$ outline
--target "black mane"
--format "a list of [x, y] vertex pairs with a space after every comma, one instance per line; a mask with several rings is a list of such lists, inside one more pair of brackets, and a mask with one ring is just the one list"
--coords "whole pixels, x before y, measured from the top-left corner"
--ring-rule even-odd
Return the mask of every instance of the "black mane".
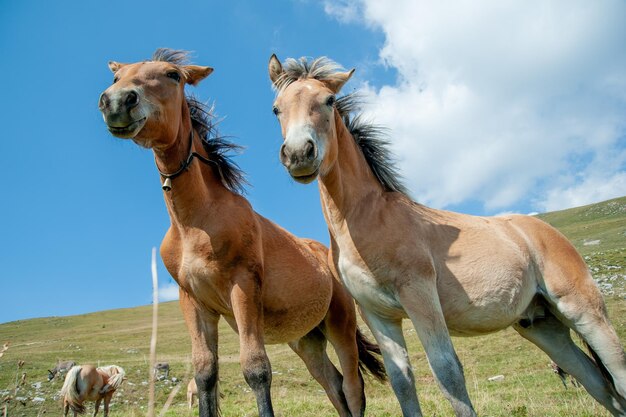
[[[221, 179], [223, 184], [231, 191], [240, 194], [244, 192], [244, 187], [247, 183], [243, 172], [240, 168], [231, 158], [230, 152], [240, 152], [242, 147], [229, 141], [223, 136], [219, 135], [213, 110], [189, 94], [186, 98], [193, 127], [201, 138], [203, 146], [208, 155], [209, 159], [215, 163], [213, 167], [216, 173]], [[159, 48], [153, 53], [152, 60], [166, 62], [176, 65], [186, 65], [189, 61], [189, 52], [164, 48]]]
[[335, 106], [343, 120], [345, 125], [360, 148], [370, 168], [381, 184], [388, 191], [392, 191], [399, 192], [408, 196], [409, 192], [403, 183], [401, 174], [398, 171], [392, 153], [389, 148], [390, 142], [387, 128], [365, 121], [362, 114], [353, 115], [353, 113], [360, 110], [360, 96], [356, 93], [350, 93], [341, 97], [337, 98]]
[[[364, 120], [360, 112], [361, 105], [360, 96], [354, 92], [338, 98], [335, 105], [345, 124], [356, 142], [359, 146], [370, 168], [383, 187], [388, 191], [394, 191], [409, 195], [408, 190], [402, 182], [402, 178], [395, 165], [395, 161], [389, 147], [390, 142], [387, 129]], [[298, 59], [288, 58], [283, 66], [284, 71], [276, 82], [275, 87], [279, 94], [292, 83], [300, 79], [313, 78], [321, 81], [331, 79], [335, 73], [343, 70], [339, 65], [324, 56], [310, 61], [305, 57]]]
[[209, 159], [215, 163], [214, 167], [217, 175], [221, 178], [223, 184], [231, 191], [240, 194], [244, 192], [244, 187], [247, 183], [244, 173], [240, 168], [231, 158], [231, 152], [239, 153], [243, 148], [241, 146], [229, 141], [223, 136], [219, 135], [215, 121], [215, 117], [212, 113], [213, 109], [208, 107], [191, 96], [186, 97], [192, 122], [192, 126], [198, 133], [202, 141], [203, 146], [208, 155]]

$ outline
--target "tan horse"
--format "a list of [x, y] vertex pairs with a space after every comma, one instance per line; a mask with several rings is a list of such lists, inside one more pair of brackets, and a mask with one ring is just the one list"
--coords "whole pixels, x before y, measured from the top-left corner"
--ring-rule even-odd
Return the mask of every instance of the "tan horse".
[[104, 399], [104, 417], [108, 416], [110, 402], [114, 393], [120, 386], [125, 379], [125, 373], [122, 367], [114, 365], [96, 368], [90, 365], [73, 366], [67, 373], [61, 392], [61, 396], [63, 400], [64, 416], [66, 416], [71, 408], [75, 417], [85, 412], [84, 401], [95, 401], [95, 408], [93, 416], [95, 417], [98, 413], [101, 401]]
[[194, 398], [197, 397], [197, 385], [195, 379], [191, 378], [187, 386], [187, 399], [188, 409], [192, 411], [194, 404]]
[[[354, 71], [342, 72], [338, 65], [323, 57], [313, 61], [289, 59], [284, 66], [273, 55], [269, 64], [269, 75], [278, 94], [273, 107], [280, 123], [284, 140], [280, 153], [281, 161], [296, 181], [308, 183], [318, 178], [323, 212], [331, 234], [331, 250], [335, 265], [346, 287], [357, 301], [381, 348], [392, 385], [405, 416], [421, 415], [401, 325], [402, 318], [409, 317], [425, 350], [434, 377], [458, 416], [474, 416], [475, 412], [467, 393], [462, 367], [452, 345], [450, 334], [463, 336], [482, 335], [512, 326], [522, 336], [539, 346], [562, 368], [580, 382], [594, 398], [615, 415], [626, 416], [626, 358], [618, 337], [609, 322], [602, 297], [583, 260], [563, 235], [537, 218], [517, 215], [493, 217], [479, 217], [432, 209], [412, 201], [397, 177], [379, 128], [350, 117], [357, 104], [353, 95], [334, 98]], [[591, 349], [592, 359], [575, 345], [570, 336], [570, 328], [580, 334]]]
[[[211, 68], [185, 64], [185, 52], [162, 49], [156, 51], [151, 61], [129, 64], [111, 62], [109, 66], [115, 75], [114, 84], [101, 95], [99, 106], [108, 128], [115, 136], [131, 139], [140, 146], [152, 148], [163, 185], [165, 202], [171, 219], [171, 225], [161, 245], [161, 255], [165, 265], [180, 287], [180, 303], [192, 341], [192, 360], [195, 368], [201, 417], [218, 415], [218, 321], [221, 316], [240, 336], [240, 361], [245, 379], [255, 394], [260, 417], [274, 416], [270, 393], [272, 373], [264, 345], [268, 343], [287, 343], [300, 356], [315, 379], [322, 385], [340, 416], [360, 416], [364, 414], [365, 399], [359, 365], [364, 365], [382, 379], [384, 367], [372, 353], [378, 348], [368, 343], [357, 330], [354, 302], [333, 274], [328, 264], [328, 251], [323, 245], [310, 240], [298, 238], [255, 212], [239, 191], [243, 175], [224, 153], [236, 146], [216, 136], [211, 117], [200, 103], [184, 94], [185, 84], [195, 85], [211, 73]], [[325, 354], [327, 341], [331, 342], [338, 356], [343, 377]]]

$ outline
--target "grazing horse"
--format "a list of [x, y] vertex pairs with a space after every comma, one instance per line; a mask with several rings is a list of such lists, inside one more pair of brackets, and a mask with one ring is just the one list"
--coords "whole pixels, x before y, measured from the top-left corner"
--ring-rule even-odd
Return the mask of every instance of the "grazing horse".
[[71, 369], [71, 368], [77, 364], [73, 361], [63, 361], [65, 362], [58, 361], [54, 368], [52, 370], [48, 370], [49, 375], [48, 376], [48, 381], [51, 381], [55, 377], [57, 373], [61, 373], [61, 374], [65, 373]]
[[61, 392], [61, 396], [63, 400], [64, 416], [67, 416], [69, 409], [73, 411], [74, 416], [85, 413], [84, 401], [95, 401], [95, 408], [93, 416], [97, 415], [102, 399], [104, 399], [104, 417], [108, 416], [110, 402], [114, 393], [120, 386], [125, 379], [125, 373], [122, 367], [114, 365], [96, 368], [90, 365], [73, 366], [67, 373]]
[[[240, 362], [245, 380], [254, 392], [261, 417], [274, 416], [270, 393], [272, 374], [264, 344], [287, 343], [302, 359], [313, 376], [323, 387], [340, 416], [363, 416], [365, 404], [363, 381], [359, 367], [363, 365], [380, 378], [384, 377], [383, 366], [374, 355], [379, 348], [365, 340], [357, 328], [354, 302], [333, 273], [328, 261], [328, 250], [318, 242], [298, 238], [257, 213], [240, 193], [244, 176], [225, 153], [237, 146], [217, 136], [210, 112], [194, 99], [185, 95], [185, 84], [195, 85], [211, 73], [212, 68], [186, 64], [186, 52], [159, 48], [150, 61], [131, 64], [108, 63], [114, 74], [114, 83], [101, 96], [99, 104], [109, 131], [117, 137], [131, 139], [139, 145], [153, 150], [171, 223], [161, 246], [161, 256], [167, 269], [180, 286], [180, 304], [192, 342], [192, 353], [201, 417], [218, 416], [218, 321], [221, 316], [239, 334]], [[343, 374], [339, 373], [326, 354], [327, 340], [336, 351]]]
[[163, 363], [156, 363], [153, 369], [154, 375], [156, 379], [159, 379], [160, 374], [158, 373], [163, 372], [164, 376], [163, 376], [166, 380], [169, 376], [169, 374], [170, 368], [169, 363], [165, 362], [161, 362]]
[[[435, 380], [458, 416], [474, 416], [475, 412], [468, 396], [462, 368], [451, 342], [450, 334], [463, 336], [482, 335], [512, 326], [521, 335], [546, 352], [560, 367], [579, 381], [595, 399], [615, 415], [626, 416], [626, 356], [615, 331], [609, 321], [603, 299], [583, 260], [568, 240], [555, 229], [535, 217], [517, 215], [479, 217], [428, 208], [413, 201], [399, 180], [380, 128], [351, 115], [359, 106], [354, 94], [335, 97], [354, 71], [345, 72], [328, 58], [287, 60], [284, 66], [272, 55], [269, 64], [269, 75], [277, 94], [273, 109], [278, 118], [284, 140], [279, 153], [281, 162], [296, 181], [307, 184], [318, 178], [322, 207], [331, 236], [331, 252], [335, 266], [348, 290], [356, 300], [382, 351], [385, 365], [405, 417], [421, 415], [401, 324], [403, 318], [410, 318], [422, 344]], [[590, 349], [590, 358], [570, 338], [570, 329], [580, 334]]]

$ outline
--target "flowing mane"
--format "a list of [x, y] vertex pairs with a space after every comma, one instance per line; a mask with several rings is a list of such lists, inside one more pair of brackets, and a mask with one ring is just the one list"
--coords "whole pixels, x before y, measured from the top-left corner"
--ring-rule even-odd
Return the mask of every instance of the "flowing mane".
[[[198, 133], [202, 141], [203, 146], [210, 160], [214, 162], [215, 173], [221, 178], [222, 182], [230, 191], [240, 194], [244, 192], [244, 187], [247, 183], [243, 172], [240, 168], [231, 158], [231, 152], [239, 152], [242, 147], [227, 140], [225, 136], [220, 136], [217, 127], [216, 117], [213, 113], [213, 107], [209, 107], [199, 101], [191, 95], [187, 95], [186, 99], [189, 109], [193, 127]], [[189, 62], [189, 52], [164, 48], [159, 48], [153, 54], [152, 61], [161, 61], [180, 66], [185, 65]]]
[[[361, 101], [358, 93], [350, 93], [337, 98], [335, 106], [355, 141], [359, 146], [370, 168], [385, 190], [399, 192], [409, 196], [408, 190], [403, 183], [401, 175], [395, 165], [395, 160], [389, 148], [390, 143], [387, 128], [377, 125], [365, 120], [361, 112]], [[309, 61], [305, 56], [297, 60], [292, 58], [287, 59], [283, 66], [284, 71], [274, 85], [279, 94], [292, 83], [300, 79], [310, 78], [322, 81], [332, 78], [334, 74], [343, 70], [341, 66], [326, 57], [321, 57]]]

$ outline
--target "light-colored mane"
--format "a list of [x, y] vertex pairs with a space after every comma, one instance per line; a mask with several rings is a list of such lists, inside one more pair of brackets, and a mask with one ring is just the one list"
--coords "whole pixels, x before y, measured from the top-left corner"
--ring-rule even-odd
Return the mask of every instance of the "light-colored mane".
[[320, 80], [331, 79], [335, 73], [342, 71], [343, 67], [330, 59], [326, 57], [321, 57], [311, 60], [306, 57], [302, 57], [298, 59], [288, 58], [283, 67], [284, 71], [279, 78], [273, 85], [277, 92], [279, 94], [292, 83], [297, 80], [310, 78]]
[[125, 373], [124, 369], [118, 366], [114, 365], [108, 365], [110, 366], [98, 367], [97, 370], [104, 373], [109, 377], [106, 391], [117, 390], [122, 383], [125, 377]]

